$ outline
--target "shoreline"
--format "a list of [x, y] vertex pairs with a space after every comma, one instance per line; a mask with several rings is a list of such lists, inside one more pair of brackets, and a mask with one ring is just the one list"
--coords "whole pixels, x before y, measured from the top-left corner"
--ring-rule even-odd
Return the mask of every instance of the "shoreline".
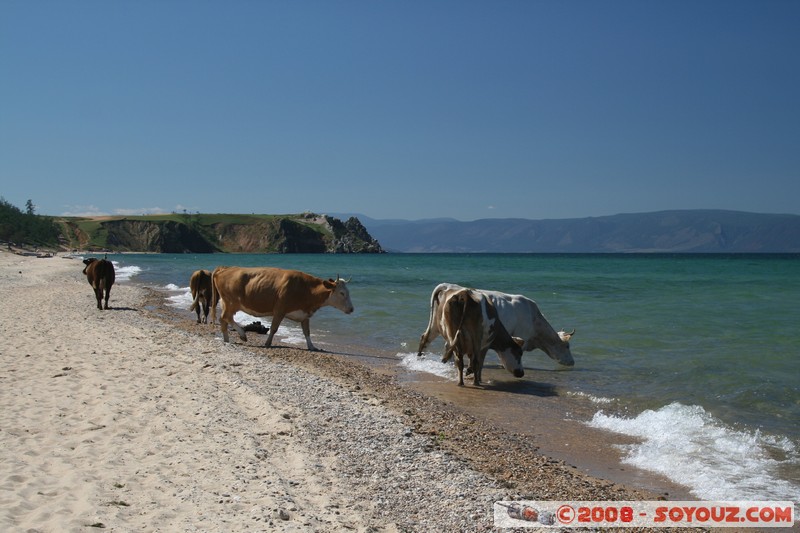
[[[545, 456], [591, 477], [650, 493], [654, 499], [677, 500], [695, 500], [688, 487], [678, 484], [659, 474], [622, 463], [622, 452], [615, 446], [636, 443], [636, 439], [590, 427], [583, 421], [590, 419], [599, 408], [592, 402], [553, 392], [544, 383], [539, 391], [537, 382], [509, 381], [501, 367], [484, 369], [485, 374], [499, 376], [499, 380], [490, 380], [479, 388], [455, 386], [455, 382], [435, 375], [404, 370], [392, 350], [380, 350], [357, 343], [342, 344], [317, 339], [314, 343], [325, 351], [310, 353], [300, 344], [280, 343], [280, 330], [272, 346], [297, 351], [308, 356], [291, 357], [293, 362], [318, 375], [330, 375], [331, 357], [339, 361], [332, 366], [338, 377], [347, 380], [350, 366], [355, 364], [367, 375], [374, 373], [397, 389], [390, 394], [398, 398], [396, 409], [402, 411], [402, 402], [413, 402], [412, 396], [419, 395], [439, 406], [445, 405], [468, 418], [470, 427], [479, 421], [503, 438], [511, 436], [528, 441], [535, 454]], [[220, 334], [218, 326], [200, 325], [194, 322], [194, 314], [168, 304], [160, 289], [147, 288], [162, 318], [188, 332], [213, 338]], [[537, 396], [536, 410], [532, 410], [522, 401], [508, 400], [506, 417], [499, 419], [482, 401], [484, 396], [518, 390], [520, 397]], [[242, 343], [234, 334], [230, 341], [249, 350], [254, 357], [269, 355], [263, 344], [265, 336], [249, 333], [247, 343]], [[269, 316], [261, 322], [269, 326]], [[319, 356], [324, 354], [327, 358], [320, 360]]]
[[[162, 294], [128, 283], [113, 285], [110, 311], [98, 311], [79, 261], [54, 258], [46, 261], [3, 253], [0, 257], [0, 296], [13, 311], [0, 319], [0, 329], [8, 343], [3, 349], [0, 379], [0, 444], [4, 458], [0, 472], [0, 526], [6, 531], [60, 531], [102, 526], [114, 530], [181, 529], [309, 531], [493, 531], [492, 502], [499, 500], [663, 500], [664, 495], [586, 475], [582, 468], [544, 454], [529, 435], [503, 430], [443, 398], [423, 393], [368, 364], [360, 364], [337, 353], [313, 353], [287, 345], [264, 350], [262, 336], [251, 335], [249, 342], [226, 345], [213, 337], [214, 327], [183, 320], [165, 306]], [[362, 357], [374, 356], [344, 347]]]

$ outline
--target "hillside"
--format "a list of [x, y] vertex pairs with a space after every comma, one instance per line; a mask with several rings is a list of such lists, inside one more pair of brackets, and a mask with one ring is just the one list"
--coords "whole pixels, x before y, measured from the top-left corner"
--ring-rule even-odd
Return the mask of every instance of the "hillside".
[[572, 219], [535, 220], [523, 219], [488, 219], [465, 222], [447, 219], [413, 221], [391, 220], [375, 220], [360, 216], [372, 235], [380, 241], [386, 250], [404, 252], [519, 252], [546, 253], [625, 253], [636, 252], [703, 253], [800, 253], [800, 216], [765, 214], [718, 210], [683, 210]]
[[344, 222], [334, 217], [309, 213], [294, 215], [184, 214], [140, 216], [79, 218], [63, 217], [54, 219], [62, 228], [62, 246], [71, 249], [172, 253], [210, 253], [214, 252], [245, 253], [383, 253], [381, 246], [354, 217]]
[[399, 252], [516, 253], [800, 253], [800, 216], [716, 210], [682, 210], [571, 219], [536, 220], [524, 219], [488, 219], [464, 222], [451, 219], [407, 220], [379, 220], [359, 215], [320, 215], [309, 213], [293, 215], [183, 214], [122, 217], [49, 217], [22, 213], [19, 209], [3, 204], [0, 209], [0, 240], [29, 244], [50, 249], [66, 249], [180, 253], [240, 252], [245, 253], [381, 253], [385, 250]]

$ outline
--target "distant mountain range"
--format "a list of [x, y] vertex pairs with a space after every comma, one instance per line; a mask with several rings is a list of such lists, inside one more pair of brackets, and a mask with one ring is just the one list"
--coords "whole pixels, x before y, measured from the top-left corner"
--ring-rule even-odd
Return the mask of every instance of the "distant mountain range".
[[357, 217], [384, 249], [391, 252], [479, 252], [587, 253], [800, 253], [800, 215], [763, 214], [720, 210], [674, 210], [656, 212], [570, 219], [487, 219], [465, 222], [452, 219], [402, 220], [378, 220], [358, 214], [334, 214], [340, 218]]

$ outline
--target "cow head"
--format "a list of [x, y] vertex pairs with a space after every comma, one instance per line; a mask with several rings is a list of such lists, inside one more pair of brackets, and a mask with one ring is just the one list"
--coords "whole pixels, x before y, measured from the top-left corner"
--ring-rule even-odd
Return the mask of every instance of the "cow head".
[[522, 347], [524, 343], [523, 339], [516, 337], [512, 337], [513, 342], [509, 344], [506, 348], [500, 349], [495, 348], [495, 350], [503, 367], [515, 377], [520, 378], [524, 376], [524, 371], [521, 360], [522, 354], [523, 352]]
[[552, 339], [551, 342], [543, 343], [541, 347], [549, 357], [564, 366], [574, 366], [574, 359], [571, 353], [569, 342], [571, 338], [575, 332], [573, 328], [573, 331], [568, 333], [562, 330], [562, 331], [557, 332], [557, 337]]
[[325, 283], [326, 287], [330, 288], [331, 292], [329, 297], [327, 303], [332, 306], [347, 314], [351, 314], [354, 311], [354, 307], [351, 301], [347, 284], [349, 280], [341, 279], [338, 275], [336, 280], [330, 279]]
[[85, 274], [87, 273], [87, 270], [90, 264], [91, 265], [93, 262], [97, 261], [97, 258], [88, 258], [83, 260], [83, 262], [86, 266], [84, 268], [82, 273]]

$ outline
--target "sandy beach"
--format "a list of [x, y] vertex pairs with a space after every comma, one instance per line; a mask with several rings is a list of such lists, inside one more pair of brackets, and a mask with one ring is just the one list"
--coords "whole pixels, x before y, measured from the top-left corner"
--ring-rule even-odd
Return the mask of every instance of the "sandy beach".
[[0, 364], [0, 531], [344, 531], [375, 532], [412, 531], [493, 531], [492, 503], [498, 500], [654, 500], [665, 496], [588, 476], [575, 466], [539, 453], [532, 439], [498, 429], [452, 405], [393, 382], [391, 376], [330, 354], [283, 346], [264, 350], [260, 335], [247, 344], [223, 344], [212, 327], [178, 319], [163, 309], [159, 294], [126, 282], [113, 287], [108, 311], [98, 311], [80, 261], [74, 259], [22, 257], [2, 251], [0, 255], [0, 295], [6, 311], [0, 318], [2, 341]]

